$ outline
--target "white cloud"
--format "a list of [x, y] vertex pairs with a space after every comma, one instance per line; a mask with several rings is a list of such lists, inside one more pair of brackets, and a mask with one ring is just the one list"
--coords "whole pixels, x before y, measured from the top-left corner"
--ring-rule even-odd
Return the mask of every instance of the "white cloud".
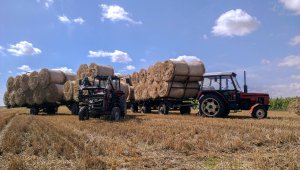
[[294, 37], [290, 40], [289, 44], [293, 46], [300, 44], [300, 35]]
[[292, 75], [291, 78], [295, 80], [300, 80], [300, 75]]
[[207, 34], [203, 34], [202, 38], [203, 36], [203, 39], [207, 40], [205, 39], [209, 39], [208, 38]]
[[116, 50], [113, 52], [97, 51], [89, 51], [88, 54], [89, 57], [107, 57], [111, 58], [112, 63], [113, 62], [126, 63], [133, 61], [132, 60], [126, 52], [118, 51], [120, 50]]
[[298, 15], [300, 15], [300, 0], [279, 0], [279, 2], [283, 4], [286, 9], [293, 11]]
[[286, 57], [280, 62], [279, 62], [278, 66], [283, 67], [293, 67], [300, 68], [300, 55], [298, 56], [295, 55], [291, 55]]
[[34, 71], [30, 68], [31, 67], [27, 65], [23, 65], [17, 68], [22, 71], [24, 72], [22, 73], [30, 72]]
[[201, 61], [199, 58], [195, 56], [191, 56], [183, 55], [184, 56], [180, 56], [174, 59], [170, 59], [172, 60], [183, 61], [190, 62]]
[[82, 24], [86, 21], [82, 18], [80, 17], [73, 19], [73, 22], [80, 24]]
[[52, 5], [54, 2], [54, 0], [37, 0], [37, 2], [39, 2], [40, 4], [40, 2], [44, 3], [44, 5], [47, 9], [52, 6]]
[[7, 72], [10, 74], [14, 73], [10, 70]]
[[4, 51], [5, 50], [4, 47], [0, 46], [0, 53], [3, 57], [4, 56], [6, 55]]
[[32, 44], [26, 41], [21, 41], [15, 45], [10, 45], [10, 48], [6, 50], [12, 55], [16, 56], [33, 55], [37, 55], [41, 53], [42, 51], [40, 49], [36, 48], [34, 48]]
[[235, 9], [237, 10], [230, 10], [223, 14], [216, 20], [215, 25], [212, 29], [212, 33], [217, 36], [243, 36], [249, 34], [257, 29], [259, 22], [256, 18], [251, 16], [246, 12], [240, 9]]
[[141, 58], [140, 61], [142, 62], [146, 62], [147, 60], [143, 58]]
[[299, 97], [300, 91], [300, 83], [298, 82], [294, 82], [290, 83], [282, 84], [277, 84], [268, 86], [269, 92], [272, 97], [294, 97], [298, 95]]
[[266, 59], [262, 59], [261, 62], [261, 64], [266, 65], [270, 64], [272, 62], [270, 60]]
[[63, 23], [71, 23], [71, 21], [67, 16], [63, 15], [64, 16], [58, 16], [58, 19]]
[[136, 67], [132, 65], [128, 65], [127, 64], [126, 69], [131, 71], [136, 69]]
[[59, 68], [55, 68], [51, 70], [59, 70], [66, 73], [74, 73], [72, 69], [70, 68], [65, 67], [61, 67]]
[[113, 21], [127, 21], [133, 24], [142, 24], [142, 22], [140, 21], [136, 21], [129, 17], [129, 13], [122, 8], [121, 6], [115, 5], [111, 5], [101, 4], [100, 6], [102, 9], [102, 18], [103, 20], [106, 19]]

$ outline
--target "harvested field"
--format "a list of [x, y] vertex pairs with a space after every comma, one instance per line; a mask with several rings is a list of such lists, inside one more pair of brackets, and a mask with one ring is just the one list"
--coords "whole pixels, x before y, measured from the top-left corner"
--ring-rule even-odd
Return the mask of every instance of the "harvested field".
[[59, 114], [54, 116], [42, 115], [34, 116], [29, 114], [27, 109], [0, 109], [0, 169], [57, 169], [167, 169], [171, 168], [178, 169], [299, 169], [300, 133], [299, 115], [286, 112], [270, 112], [268, 119], [259, 120], [253, 119], [246, 113], [233, 114], [224, 119], [197, 117], [195, 114], [183, 116], [176, 112], [170, 115], [144, 114], [137, 114], [129, 113], [125, 120], [118, 122], [110, 122], [104, 119], [93, 119], [83, 122], [78, 121], [78, 117], [73, 115], [65, 108], [59, 108]]

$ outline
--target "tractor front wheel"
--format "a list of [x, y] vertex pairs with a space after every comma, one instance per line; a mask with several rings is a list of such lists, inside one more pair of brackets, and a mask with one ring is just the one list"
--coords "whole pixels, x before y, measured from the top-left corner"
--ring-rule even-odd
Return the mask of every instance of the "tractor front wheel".
[[253, 110], [251, 114], [253, 118], [260, 119], [266, 118], [267, 116], [267, 111], [263, 106], [259, 105], [257, 106], [253, 109]]
[[112, 121], [116, 121], [120, 120], [121, 114], [120, 108], [118, 107], [114, 107], [111, 112], [111, 114], [110, 118]]
[[79, 119], [80, 121], [87, 120], [89, 119], [88, 108], [87, 106], [83, 106], [85, 107], [81, 107], [78, 113], [79, 117]]
[[30, 114], [34, 115], [38, 115], [39, 111], [39, 108], [35, 107], [31, 107], [33, 108], [30, 108]]

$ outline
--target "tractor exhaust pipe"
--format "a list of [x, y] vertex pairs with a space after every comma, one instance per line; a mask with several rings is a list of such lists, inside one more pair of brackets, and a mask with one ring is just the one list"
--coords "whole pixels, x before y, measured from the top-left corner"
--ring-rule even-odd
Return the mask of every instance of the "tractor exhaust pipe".
[[248, 87], [246, 81], [246, 71], [244, 71], [244, 93], [247, 93], [248, 91]]

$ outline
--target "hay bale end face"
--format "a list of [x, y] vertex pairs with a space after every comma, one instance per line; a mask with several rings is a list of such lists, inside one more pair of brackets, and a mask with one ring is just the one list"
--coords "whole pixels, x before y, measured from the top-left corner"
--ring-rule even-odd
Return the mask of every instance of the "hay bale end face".
[[104, 65], [100, 65], [95, 63], [91, 63], [86, 71], [86, 75], [91, 78], [93, 78], [98, 75], [106, 76], [110, 76], [114, 75], [114, 68], [113, 70], [112, 66]]
[[9, 98], [9, 92], [7, 91], [4, 93], [3, 100], [5, 106], [9, 106], [10, 105]]
[[300, 98], [295, 98], [297, 99], [293, 99], [292, 102], [291, 100], [288, 106], [288, 111], [294, 113], [298, 115], [300, 115]]
[[73, 96], [74, 86], [75, 81], [72, 81], [68, 80], [64, 85], [63, 89], [64, 97], [65, 100], [69, 101], [73, 100]]
[[7, 80], [6, 86], [9, 93], [10, 92], [14, 90], [14, 78], [13, 77], [9, 77]]
[[82, 79], [86, 77], [86, 74], [88, 69], [88, 65], [86, 64], [81, 64], [77, 71], [77, 79]]
[[28, 85], [30, 90], [33, 90], [38, 87], [39, 84], [38, 73], [37, 71], [33, 71], [31, 74], [30, 72]]
[[24, 92], [28, 90], [29, 90], [29, 76], [27, 74], [23, 74], [21, 77], [20, 83], [20, 87]]
[[51, 84], [64, 84], [66, 79], [65, 74], [61, 71], [56, 70], [52, 70], [46, 69], [45, 68], [40, 71], [38, 76], [39, 80], [39, 83], [42, 88], [46, 88]]

